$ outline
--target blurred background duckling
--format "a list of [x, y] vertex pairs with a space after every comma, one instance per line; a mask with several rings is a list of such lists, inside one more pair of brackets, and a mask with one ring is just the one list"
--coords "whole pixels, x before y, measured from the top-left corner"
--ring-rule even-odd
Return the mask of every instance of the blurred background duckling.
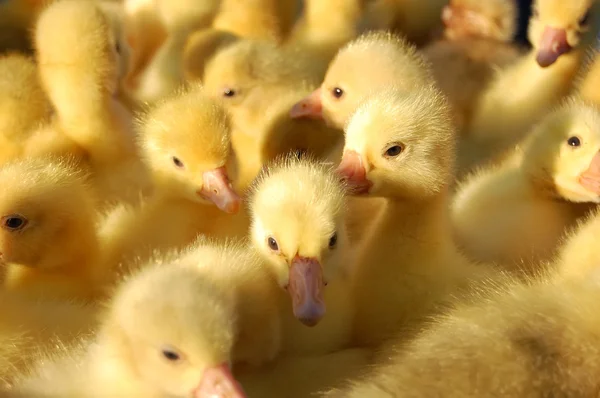
[[[203, 276], [195, 262], [171, 263], [168, 255], [164, 262], [158, 261], [146, 267], [118, 287], [105, 312], [99, 331], [94, 338], [83, 342], [81, 350], [71, 350], [40, 361], [37, 367], [15, 382], [13, 391], [32, 397], [49, 395], [91, 397], [121, 396], [178, 397], [246, 397], [231, 373], [232, 349], [235, 343], [236, 310], [227, 291], [216, 287]], [[223, 264], [213, 262], [212, 267], [217, 268]]]
[[[125, 106], [115, 98], [122, 73], [126, 69], [119, 66], [124, 61], [119, 54], [120, 45], [112, 24], [106, 14], [96, 3], [73, 0], [61, 0], [53, 3], [43, 11], [36, 26], [35, 41], [42, 85], [48, 95], [56, 113], [56, 118], [51, 129], [44, 131], [29, 144], [35, 150], [43, 152], [45, 148], [39, 148], [39, 143], [52, 143], [56, 136], [66, 135], [67, 152], [83, 152], [83, 159], [90, 169], [101, 198], [106, 202], [118, 201], [135, 202], [139, 200], [140, 191], [145, 192], [149, 189], [147, 174], [139, 158], [133, 135], [131, 115]], [[44, 140], [44, 133], [50, 133], [52, 138]]]
[[597, 50], [591, 50], [588, 55], [590, 59], [587, 66], [580, 75], [574, 90], [579, 97], [597, 107], [600, 107], [600, 96], [597, 89], [600, 85], [600, 52]]
[[253, 245], [264, 258], [276, 276], [277, 283], [281, 288], [280, 299], [284, 304], [284, 330], [283, 353], [327, 353], [343, 347], [350, 341], [352, 322], [352, 313], [349, 301], [350, 293], [349, 276], [352, 271], [350, 249], [345, 226], [345, 207], [343, 186], [330, 168], [306, 157], [300, 160], [290, 156], [267, 168], [257, 181], [250, 200], [250, 210], [252, 215], [251, 236]]
[[0, 56], [0, 140], [1, 144], [0, 159], [2, 163], [14, 158], [18, 158], [22, 154], [24, 143], [39, 126], [50, 121], [52, 109], [49, 101], [39, 82], [37, 67], [33, 59], [17, 53]]
[[108, 212], [103, 222], [101, 233], [106, 246], [104, 251], [106, 266], [112, 269], [120, 264], [127, 264], [129, 260], [138, 257], [145, 259], [155, 250], [185, 246], [195, 240], [199, 233], [222, 238], [247, 235], [249, 219], [244, 211], [240, 212], [241, 200], [231, 186], [229, 173], [235, 172], [230, 149], [230, 124], [227, 114], [217, 101], [208, 97], [200, 86], [195, 86], [162, 101], [141, 118], [139, 123], [140, 143], [145, 161], [150, 169], [154, 187], [152, 195], [145, 199], [140, 206], [119, 206]]
[[422, 49], [423, 55], [431, 62], [436, 80], [451, 102], [456, 122], [460, 132], [469, 124], [472, 111], [478, 100], [478, 96], [493, 77], [496, 70], [515, 62], [524, 52], [512, 43], [516, 32], [518, 12], [515, 0], [489, 0], [484, 2], [476, 0], [453, 0], [443, 9], [442, 18], [445, 26], [443, 38], [432, 43]]
[[0, 259], [6, 268], [4, 289], [42, 298], [91, 299], [97, 298], [100, 293], [102, 278], [99, 260], [99, 244], [96, 228], [95, 197], [85, 178], [68, 160], [58, 160], [47, 158], [37, 158], [9, 163], [0, 169], [0, 180], [5, 188], [0, 195]]
[[571, 99], [544, 118], [531, 132], [521, 145], [500, 164], [482, 168], [474, 173], [458, 186], [452, 207], [452, 221], [457, 242], [467, 254], [481, 261], [495, 262], [513, 271], [537, 273], [544, 262], [552, 259], [564, 234], [595, 204], [600, 201], [600, 113], [593, 107], [579, 100]]
[[595, 43], [597, 30], [600, 26], [600, 3], [590, 0], [578, 0], [567, 3], [557, 0], [538, 0], [533, 4], [534, 12], [531, 18], [528, 32], [533, 49], [519, 61], [504, 69], [492, 80], [481, 97], [473, 114], [473, 118], [467, 132], [468, 137], [460, 149], [459, 175], [467, 172], [477, 165], [497, 161], [497, 156], [513, 146], [522, 138], [533, 125], [571, 92], [579, 72], [585, 67], [586, 53]]
[[345, 145], [342, 160], [337, 171], [346, 180], [352, 195], [382, 197], [385, 201], [383, 212], [364, 240], [356, 256], [356, 268], [353, 277], [353, 297], [356, 314], [354, 327], [356, 344], [363, 346], [377, 346], [401, 330], [406, 337], [416, 332], [427, 317], [439, 310], [443, 301], [482, 278], [496, 271], [490, 266], [473, 264], [463, 257], [454, 245], [448, 211], [449, 193], [454, 161], [454, 149], [456, 138], [447, 101], [437, 88], [425, 86], [419, 90], [409, 91], [393, 87], [378, 92], [367, 98], [352, 117], [345, 130]]

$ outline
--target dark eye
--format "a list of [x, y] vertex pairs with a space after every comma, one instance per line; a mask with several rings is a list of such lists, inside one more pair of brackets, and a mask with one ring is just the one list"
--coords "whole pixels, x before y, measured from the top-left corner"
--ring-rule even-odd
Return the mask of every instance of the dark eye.
[[589, 21], [591, 12], [589, 10], [579, 21], [579, 25], [587, 25]]
[[179, 168], [183, 168], [184, 166], [183, 162], [178, 158], [174, 156], [173, 156], [172, 160], [176, 167], [177, 166]]
[[569, 146], [574, 147], [579, 147], [581, 144], [581, 142], [579, 138], [575, 136], [571, 137], [570, 137], [567, 142]]
[[120, 54], [121, 52], [121, 47], [119, 42], [117, 42], [115, 46], [115, 48], [116, 52]]
[[161, 349], [161, 353], [164, 358], [171, 362], [176, 362], [180, 360], [181, 359], [181, 355], [174, 349], [169, 347], [165, 347]]
[[294, 152], [297, 159], [300, 160], [306, 155], [307, 151], [306, 149], [298, 149]]
[[28, 221], [27, 219], [19, 215], [9, 215], [11, 216], [7, 216], [2, 219], [2, 226], [6, 229], [11, 231], [15, 231], [19, 230], [23, 228], [27, 225]]
[[342, 97], [344, 93], [344, 92], [341, 88], [337, 87], [335, 87], [332, 91], [332, 95], [336, 98], [338, 99]]
[[278, 243], [277, 242], [274, 238], [270, 237], [267, 240], [268, 245], [271, 250], [275, 251], [279, 251]]
[[395, 157], [399, 155], [402, 151], [402, 146], [398, 145], [394, 145], [390, 147], [385, 151], [385, 156], [388, 157]]
[[337, 233], [334, 233], [331, 237], [329, 241], [329, 248], [331, 249], [335, 247], [337, 243], [338, 237], [337, 238]]
[[224, 90], [223, 95], [226, 97], [232, 97], [236, 95], [236, 91], [228, 88]]

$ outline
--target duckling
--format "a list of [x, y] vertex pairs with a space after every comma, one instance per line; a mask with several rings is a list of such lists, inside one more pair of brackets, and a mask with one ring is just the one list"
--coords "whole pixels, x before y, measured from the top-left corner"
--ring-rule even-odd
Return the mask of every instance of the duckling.
[[[283, 353], [326, 353], [341, 348], [349, 342], [352, 324], [352, 312], [349, 303], [349, 276], [352, 271], [348, 240], [344, 223], [344, 187], [329, 167], [307, 159], [299, 160], [292, 156], [280, 163], [270, 167], [258, 178], [250, 200], [250, 210], [252, 215], [251, 234], [252, 244], [264, 258], [274, 274], [284, 297], [284, 288], [290, 296], [285, 299], [287, 310], [282, 318], [284, 331]], [[298, 320], [311, 328], [298, 327]]]
[[[534, 13], [530, 20], [529, 37], [534, 49], [513, 65], [501, 71], [491, 82], [480, 99], [467, 132], [469, 138], [460, 149], [460, 160], [459, 171], [462, 175], [478, 164], [496, 161], [495, 157], [514, 146], [539, 119], [560, 102], [571, 90], [576, 76], [584, 65], [585, 53], [595, 42], [595, 33], [600, 25], [600, 4], [592, 0], [579, 0], [567, 3], [555, 0], [537, 0], [534, 5]], [[518, 87], [518, 90], [507, 90], [507, 87]]]
[[[215, 285], [200, 272], [196, 262], [185, 261], [172, 263], [168, 256], [165, 260], [146, 266], [133, 277], [128, 279], [118, 288], [107, 309], [96, 337], [82, 344], [82, 349], [69, 351], [64, 355], [42, 361], [30, 374], [15, 382], [14, 391], [32, 397], [49, 395], [91, 397], [122, 396], [220, 397], [245, 397], [243, 391], [231, 373], [232, 351], [236, 341], [236, 312], [231, 293], [221, 287]], [[204, 259], [214, 270], [229, 264], [218, 258]]]
[[189, 37], [184, 48], [182, 64], [184, 78], [188, 81], [202, 81], [208, 61], [220, 51], [241, 39], [240, 37], [232, 33], [209, 28], [192, 33]]
[[600, 130], [597, 126], [600, 122], [600, 112], [580, 100], [572, 99], [543, 119], [531, 132], [513, 156], [507, 158], [500, 164], [480, 169], [460, 184], [454, 198], [451, 215], [457, 242], [472, 257], [482, 261], [495, 262], [513, 271], [536, 271], [546, 261], [551, 260], [562, 237], [590, 207], [590, 203], [600, 203], [600, 173]]
[[424, 2], [417, 0], [400, 1], [398, 0], [375, 0], [366, 3], [366, 8], [364, 14], [364, 19], [361, 24], [363, 30], [392, 30], [401, 33], [411, 41], [419, 45], [427, 43], [431, 38], [434, 32], [441, 27], [441, 23], [440, 16], [444, 7], [448, 4], [448, 0], [436, 0]]
[[0, 139], [1, 144], [0, 161], [4, 162], [20, 155], [23, 143], [40, 124], [49, 122], [51, 115], [51, 105], [40, 84], [35, 63], [31, 58], [16, 53], [0, 57]]
[[595, 354], [600, 341], [598, 332], [600, 321], [596, 308], [600, 293], [597, 277], [565, 281], [544, 280], [533, 283], [515, 283], [497, 287], [493, 293], [459, 305], [448, 315], [435, 319], [432, 326], [423, 332], [420, 336], [392, 354], [390, 363], [376, 368], [363, 380], [350, 382], [350, 386], [322, 395], [329, 397], [417, 397], [432, 396], [463, 397], [486, 396], [520, 397], [561, 396], [595, 396], [600, 388], [600, 384], [594, 375], [600, 368]]
[[589, 56], [592, 60], [582, 72], [576, 85], [575, 90], [580, 97], [596, 106], [600, 106], [600, 97], [598, 94], [596, 89], [600, 83], [600, 57], [598, 51], [590, 51]]
[[152, 195], [143, 200], [141, 207], [120, 206], [110, 211], [105, 219], [101, 233], [106, 246], [103, 250], [106, 256], [105, 263], [109, 269], [138, 256], [146, 260], [153, 250], [181, 247], [188, 245], [200, 234], [221, 237], [246, 236], [250, 220], [243, 211], [238, 214], [241, 200], [232, 188], [228, 176], [228, 162], [230, 158], [230, 124], [227, 114], [217, 101], [208, 97], [200, 86], [194, 86], [163, 101], [148, 112], [139, 122], [140, 144], [145, 161], [151, 171], [154, 187]]
[[242, 37], [254, 39], [263, 39], [281, 42], [288, 34], [295, 20], [297, 4], [295, 0], [222, 0], [219, 9], [212, 26], [218, 30], [230, 32]]
[[448, 211], [448, 193], [452, 175], [454, 148], [456, 138], [447, 101], [437, 88], [425, 86], [419, 90], [411, 91], [393, 87], [368, 97], [352, 117], [345, 130], [345, 146], [338, 172], [348, 183], [354, 195], [382, 197], [385, 202], [383, 212], [358, 249], [352, 289], [355, 309], [355, 343], [364, 346], [377, 346], [400, 330], [405, 337], [419, 329], [419, 323], [436, 311], [447, 297], [471, 286], [471, 280], [475, 281], [495, 271], [492, 267], [473, 264], [460, 255], [453, 242]]
[[493, 0], [484, 2], [471, 0], [453, 0], [443, 9], [442, 18], [445, 25], [444, 37], [430, 44], [422, 49], [423, 55], [431, 62], [436, 79], [440, 87], [449, 98], [455, 114], [457, 126], [461, 132], [470, 122], [470, 118], [477, 101], [478, 96], [494, 76], [496, 69], [506, 67], [522, 56], [522, 50], [511, 43], [515, 35], [518, 11], [514, 0]]
[[135, 90], [135, 94], [138, 99], [145, 102], [154, 102], [171, 94], [184, 83], [183, 60], [183, 55], [188, 38], [193, 32], [210, 26], [216, 11], [215, 1], [208, 2], [188, 0], [162, 0], [156, 2], [156, 11], [160, 16], [168, 33], [165, 40], [158, 49], [138, 79]]
[[95, 227], [95, 204], [94, 197], [82, 174], [69, 161], [44, 158], [36, 158], [8, 163], [0, 169], [0, 180], [5, 188], [0, 195], [0, 260], [7, 268], [2, 288], [12, 291], [18, 291], [31, 296], [90, 299], [100, 293], [99, 243]]
[[414, 47], [401, 37], [387, 33], [374, 32], [363, 35], [349, 43], [341, 49], [330, 64], [324, 80], [319, 88], [294, 106], [290, 112], [291, 118], [306, 117], [324, 119], [327, 124], [335, 128], [343, 129], [351, 115], [356, 109], [361, 101], [371, 92], [393, 84], [407, 90], [419, 89], [423, 86], [430, 85], [434, 78], [430, 66]]
[[[42, 84], [56, 111], [56, 119], [53, 127], [57, 135], [65, 135], [71, 142], [72, 152], [83, 151], [85, 162], [89, 167], [103, 202], [119, 200], [134, 203], [139, 200], [140, 193], [148, 190], [149, 181], [135, 146], [130, 112], [115, 98], [120, 74], [118, 41], [109, 17], [96, 3], [71, 0], [62, 0], [53, 3], [43, 11], [36, 26], [35, 40]], [[39, 147], [34, 141], [30, 146]], [[38, 137], [44, 143], [44, 135]]]

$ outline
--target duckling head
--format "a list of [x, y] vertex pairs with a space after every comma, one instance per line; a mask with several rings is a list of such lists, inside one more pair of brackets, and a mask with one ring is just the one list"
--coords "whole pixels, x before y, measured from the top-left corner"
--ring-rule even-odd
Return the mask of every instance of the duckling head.
[[446, 187], [452, 173], [454, 159], [455, 135], [446, 99], [437, 89], [431, 87], [411, 92], [395, 88], [384, 90], [370, 97], [360, 106], [347, 125], [345, 133], [346, 141], [342, 160], [337, 171], [346, 181], [354, 194], [362, 195], [366, 194], [390, 198], [423, 199], [436, 195]]
[[115, 53], [117, 61], [118, 81], [123, 81], [129, 72], [131, 61], [132, 48], [127, 40], [127, 35], [125, 31], [125, 12], [123, 4], [111, 1], [102, 1], [98, 3], [107, 17], [111, 28], [111, 34], [109, 36], [109, 40]]
[[507, 42], [513, 39], [516, 32], [517, 12], [516, 2], [512, 0], [489, 0], [484, 2], [476, 0], [452, 0], [449, 4], [444, 7], [442, 14], [442, 20], [445, 26], [445, 36], [453, 40], [465, 38], [484, 38]]
[[[224, 289], [219, 289], [198, 271], [195, 256], [185, 256], [178, 258], [172, 255], [172, 259], [167, 255], [128, 280], [119, 288], [108, 309], [105, 323], [102, 330], [100, 344], [108, 344], [117, 355], [116, 359], [137, 376], [139, 382], [165, 396], [186, 398], [191, 397], [220, 397], [224, 398], [245, 397], [241, 388], [233, 377], [230, 370], [231, 354], [234, 345], [236, 316], [233, 302]], [[213, 262], [213, 267], [220, 267], [219, 258], [205, 252], [204, 262]]]
[[581, 48], [591, 44], [596, 39], [596, 35], [600, 21], [600, 3], [593, 0], [577, 0], [566, 2], [559, 0], [536, 0], [533, 6], [533, 14], [530, 20], [528, 35], [530, 41], [537, 52], [537, 62], [542, 67], [547, 67], [555, 63], [560, 56], [574, 49]]
[[33, 158], [8, 163], [0, 169], [0, 182], [4, 188], [0, 194], [0, 261], [5, 264], [13, 263], [41, 269], [48, 269], [59, 266], [76, 241], [83, 245], [82, 239], [86, 238], [85, 234], [93, 230], [93, 198], [84, 178], [70, 162], [46, 158]]
[[331, 127], [343, 128], [362, 100], [373, 91], [386, 87], [392, 84], [408, 90], [425, 85], [429, 85], [433, 78], [429, 65], [417, 51], [415, 47], [401, 37], [389, 33], [374, 32], [366, 34], [351, 42], [341, 49], [330, 64], [324, 80], [319, 88], [293, 106], [289, 115], [294, 118], [300, 117], [323, 118]]
[[540, 190], [554, 196], [576, 202], [587, 202], [600, 203], [600, 112], [593, 107], [575, 99], [571, 99], [549, 115], [534, 129], [524, 145], [523, 168], [535, 186]]
[[226, 112], [215, 99], [206, 96], [199, 85], [165, 100], [148, 113], [141, 121], [140, 133], [140, 141], [145, 159], [154, 176], [155, 181], [165, 189], [165, 193], [201, 203], [213, 203], [225, 212], [235, 213], [239, 210], [240, 198], [233, 190], [230, 183], [226, 166], [230, 156], [230, 123]]
[[121, 35], [116, 32], [118, 22], [111, 20], [112, 13], [106, 13], [96, 2], [85, 2], [74, 0], [62, 0], [53, 3], [42, 12], [37, 23], [35, 33], [35, 42], [42, 81], [54, 103], [68, 105], [72, 102], [73, 90], [64, 89], [66, 78], [77, 88], [77, 96], [82, 99], [88, 98], [93, 103], [102, 101], [98, 96], [115, 94], [118, 89], [119, 78], [125, 75], [128, 54]]
[[291, 297], [294, 314], [304, 325], [315, 326], [325, 314], [325, 303], [323, 297], [323, 291], [328, 282], [333, 281], [343, 268], [342, 252], [348, 244], [344, 221], [344, 209], [345, 205], [343, 186], [333, 172], [326, 166], [307, 159], [300, 160], [290, 157], [283, 162], [268, 169], [257, 181], [250, 204], [252, 216], [251, 237], [254, 245], [273, 268], [280, 286], [288, 291]]

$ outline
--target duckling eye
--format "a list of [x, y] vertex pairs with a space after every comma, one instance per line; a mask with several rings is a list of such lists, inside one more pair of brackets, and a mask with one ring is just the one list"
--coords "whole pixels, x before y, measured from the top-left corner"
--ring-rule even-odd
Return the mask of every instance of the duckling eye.
[[589, 21], [591, 12], [589, 9], [584, 16], [579, 20], [579, 25], [587, 25]]
[[306, 155], [307, 151], [306, 149], [298, 149], [294, 152], [297, 159], [300, 160]]
[[579, 137], [575, 136], [571, 137], [567, 140], [568, 145], [572, 147], [579, 147], [581, 144]]
[[398, 145], [393, 145], [386, 150], [384, 155], [387, 157], [395, 157], [399, 155], [402, 151], [403, 150], [402, 146]]
[[342, 97], [344, 93], [344, 92], [341, 88], [337, 87], [335, 87], [332, 91], [332, 95], [336, 98], [338, 99]]
[[172, 160], [176, 167], [181, 168], [185, 167], [184, 166], [183, 162], [178, 158], [174, 156], [173, 155]]
[[273, 251], [279, 251], [279, 249], [277, 241], [272, 237], [268, 237], [267, 241], [269, 248]]
[[121, 47], [119, 42], [116, 42], [115, 48], [116, 52], [120, 54], [121, 52]]
[[165, 346], [161, 348], [161, 354], [164, 358], [170, 362], [177, 362], [181, 360], [182, 356], [177, 350], [172, 347], [168, 346]]
[[236, 95], [236, 91], [232, 89], [228, 88], [224, 90], [223, 95], [226, 97], [234, 97]]
[[329, 241], [329, 248], [332, 249], [336, 246], [338, 238], [337, 233], [334, 233], [331, 237]]
[[4, 217], [2, 220], [2, 226], [6, 229], [10, 231], [17, 231], [23, 228], [27, 225], [28, 221], [27, 219], [19, 215], [11, 215]]

